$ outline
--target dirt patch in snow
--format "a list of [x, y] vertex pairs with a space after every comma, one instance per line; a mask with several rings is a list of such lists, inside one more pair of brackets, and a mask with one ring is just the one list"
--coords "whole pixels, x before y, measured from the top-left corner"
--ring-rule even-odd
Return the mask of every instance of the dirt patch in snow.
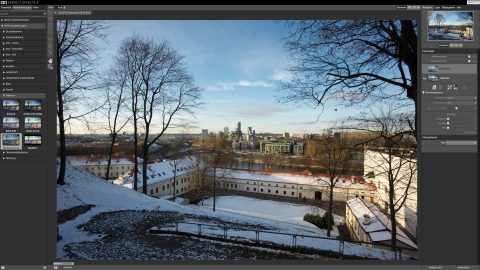
[[304, 255], [296, 253], [247, 246], [239, 244], [235, 244], [176, 235], [148, 235], [147, 230], [152, 227], [172, 224], [176, 221], [203, 222], [233, 226], [244, 229], [273, 229], [253, 224], [242, 224], [227, 222], [223, 220], [212, 218], [208, 219], [194, 215], [166, 211], [134, 210], [127, 210], [123, 211], [107, 212], [96, 215], [88, 222], [78, 228], [92, 234], [104, 235], [100, 240], [73, 243], [66, 245], [64, 250], [69, 259], [86, 260], [162, 260], [166, 261], [177, 260], [189, 261], [194, 260], [248, 260], [263, 259], [267, 260], [294, 259], [327, 259], [321, 256], [311, 255]]
[[85, 205], [80, 205], [65, 209], [57, 212], [57, 224], [62, 224], [68, 221], [73, 220], [78, 217], [78, 216], [87, 212], [92, 208], [96, 206], [95, 205], [89, 204], [83, 204]]

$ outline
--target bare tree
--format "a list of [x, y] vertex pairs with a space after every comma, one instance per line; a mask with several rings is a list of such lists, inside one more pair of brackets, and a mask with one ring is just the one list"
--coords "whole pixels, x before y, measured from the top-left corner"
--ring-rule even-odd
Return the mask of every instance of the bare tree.
[[194, 186], [196, 191], [197, 199], [203, 200], [210, 185], [209, 181], [208, 172], [208, 168], [205, 163], [207, 159], [206, 154], [200, 151], [199, 153], [195, 155], [196, 157], [194, 167]]
[[171, 186], [173, 190], [173, 199], [175, 202], [176, 193], [176, 188], [177, 184], [176, 182], [177, 170], [180, 165], [184, 162], [185, 162], [185, 156], [181, 151], [177, 145], [172, 148], [171, 157], [171, 161], [173, 169], [173, 182]]
[[391, 247], [392, 251], [396, 251], [397, 223], [397, 216], [412, 196], [416, 196], [417, 165], [415, 156], [416, 150], [416, 141], [411, 132], [406, 121], [412, 115], [403, 113], [394, 113], [394, 109], [390, 108], [387, 110], [380, 109], [378, 113], [372, 110], [370, 114], [363, 117], [355, 118], [349, 129], [367, 131], [371, 133], [370, 139], [363, 144], [369, 143], [371, 146], [364, 150], [370, 152], [368, 160], [365, 160], [365, 172], [373, 174], [374, 178], [378, 180], [377, 188], [382, 188], [384, 193], [379, 190], [380, 198], [388, 212], [392, 230]]
[[220, 182], [226, 177], [230, 175], [234, 170], [231, 165], [233, 161], [233, 151], [231, 145], [231, 143], [226, 136], [211, 136], [207, 139], [206, 139], [202, 150], [205, 154], [204, 161], [208, 169], [208, 175], [212, 178], [213, 194], [213, 211], [217, 210], [216, 209], [216, 189], [220, 186]]
[[[347, 172], [350, 166], [349, 149], [348, 141], [343, 138], [334, 138], [331, 131], [325, 131], [316, 143], [314, 148], [310, 150], [313, 154], [312, 157], [316, 158], [311, 162], [317, 165], [324, 171], [326, 171], [327, 178], [318, 177], [316, 180], [320, 185], [326, 185], [328, 189], [327, 192], [328, 200], [328, 209], [326, 214], [327, 220], [327, 236], [330, 236], [331, 230], [333, 223], [332, 216], [333, 218], [333, 212], [334, 190], [341, 179]], [[315, 171], [314, 167], [311, 171]]]
[[[140, 97], [141, 107], [140, 114], [144, 127], [144, 132], [142, 148], [144, 159], [142, 171], [146, 172], [150, 148], [164, 133], [167, 129], [179, 127], [185, 119], [180, 118], [182, 114], [191, 114], [200, 104], [200, 99], [201, 89], [194, 85], [192, 76], [188, 73], [184, 63], [184, 58], [165, 41], [158, 43], [152, 40], [136, 37], [139, 47], [139, 72], [141, 84], [140, 93]], [[154, 117], [157, 112], [159, 117], [159, 133], [151, 139], [150, 135]], [[143, 179], [143, 193], [147, 194], [147, 174], [142, 172]]]
[[443, 24], [446, 20], [444, 16], [442, 14], [438, 13], [436, 13], [435, 18], [434, 18], [436, 23], [437, 29], [437, 30], [441, 28]]
[[103, 114], [107, 119], [109, 132], [111, 140], [107, 162], [107, 167], [105, 177], [108, 181], [110, 177], [110, 169], [112, 157], [117, 136], [129, 122], [131, 116], [122, 115], [121, 112], [124, 109], [127, 98], [126, 92], [127, 88], [127, 81], [128, 79], [122, 67], [119, 68], [113, 67], [108, 73], [105, 86], [105, 92], [106, 104], [102, 110]]
[[[289, 52], [294, 63], [289, 70], [293, 75], [293, 80], [282, 82], [278, 99], [285, 102], [304, 103], [309, 106], [322, 108], [326, 101], [333, 100], [346, 106], [355, 105], [370, 105], [370, 102], [383, 101], [401, 102], [410, 106], [409, 99], [416, 105], [417, 87], [417, 28], [415, 20], [323, 20], [321, 21], [299, 21], [289, 22], [292, 30], [286, 39], [286, 47]], [[416, 121], [409, 126], [415, 131]]]
[[253, 169], [254, 166], [257, 158], [257, 155], [253, 152], [247, 152], [245, 155], [245, 159], [244, 159], [247, 165], [247, 167], [249, 171]]
[[133, 129], [133, 137], [134, 163], [133, 174], [134, 180], [133, 187], [136, 191], [138, 187], [138, 163], [140, 154], [139, 151], [139, 140], [138, 136], [139, 128], [139, 100], [141, 84], [140, 69], [141, 56], [139, 52], [141, 44], [138, 37], [135, 35], [125, 39], [122, 42], [115, 59], [115, 63], [118, 68], [118, 73], [123, 74], [126, 79], [126, 87], [129, 93], [130, 106]]
[[105, 25], [98, 21], [70, 20], [62, 20], [57, 22], [57, 47], [56, 51], [57, 71], [57, 112], [60, 150], [60, 166], [57, 180], [57, 184], [61, 185], [65, 184], [66, 149], [65, 144], [65, 125], [71, 120], [80, 118], [96, 110], [97, 108], [73, 115], [67, 113], [75, 110], [75, 104], [81, 99], [85, 100], [86, 90], [91, 90], [95, 87], [91, 80], [95, 70], [94, 63], [97, 58], [95, 53], [97, 49], [93, 40], [95, 38], [102, 38], [106, 29]]

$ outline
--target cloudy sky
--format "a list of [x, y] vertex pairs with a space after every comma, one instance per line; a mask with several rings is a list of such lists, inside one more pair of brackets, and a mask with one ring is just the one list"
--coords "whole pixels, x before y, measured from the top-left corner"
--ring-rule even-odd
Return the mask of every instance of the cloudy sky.
[[201, 129], [217, 132], [227, 126], [233, 131], [238, 121], [242, 122], [244, 132], [249, 125], [258, 132], [318, 132], [332, 121], [343, 118], [358, 112], [353, 109], [348, 111], [342, 110], [335, 111], [336, 105], [331, 102], [325, 107], [321, 116], [315, 124], [310, 123], [316, 120], [320, 110], [299, 105], [276, 103], [278, 85], [281, 80], [287, 80], [292, 76], [286, 71], [289, 64], [288, 56], [283, 46], [282, 38], [286, 36], [288, 29], [285, 23], [274, 21], [109, 21], [108, 39], [97, 41], [103, 56], [99, 69], [106, 69], [123, 39], [135, 33], [158, 40], [168, 40], [173, 48], [183, 54], [190, 73], [194, 76], [196, 84], [204, 89], [203, 98], [205, 106], [195, 114], [196, 128], [188, 132], [199, 133]]

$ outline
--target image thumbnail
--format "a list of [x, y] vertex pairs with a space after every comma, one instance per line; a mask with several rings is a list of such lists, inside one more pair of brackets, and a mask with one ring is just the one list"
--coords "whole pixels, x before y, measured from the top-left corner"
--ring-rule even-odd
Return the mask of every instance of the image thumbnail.
[[11, 111], [14, 112], [19, 111], [19, 101], [17, 100], [3, 100], [3, 109], [7, 111]]
[[41, 100], [37, 99], [29, 99], [25, 100], [25, 111], [28, 112], [37, 112], [41, 111], [42, 107], [41, 104]]
[[474, 41], [473, 24], [473, 11], [428, 11], [428, 40], [449, 41]]
[[8, 128], [10, 129], [15, 128], [19, 128], [19, 119], [16, 117], [3, 117], [3, 128]]
[[41, 118], [39, 117], [26, 117], [25, 120], [25, 127], [26, 129], [35, 128], [41, 128]]
[[41, 135], [25, 135], [25, 137], [24, 141], [25, 145], [41, 145], [42, 143]]
[[19, 133], [2, 133], [1, 136], [1, 144], [0, 146], [1, 150], [20, 150], [22, 149], [21, 142], [21, 134]]

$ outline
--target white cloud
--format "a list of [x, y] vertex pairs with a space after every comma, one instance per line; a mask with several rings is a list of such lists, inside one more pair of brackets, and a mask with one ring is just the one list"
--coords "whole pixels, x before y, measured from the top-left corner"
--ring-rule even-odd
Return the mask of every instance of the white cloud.
[[235, 90], [235, 89], [244, 87], [249, 88], [255, 87], [266, 88], [271, 88], [275, 86], [273, 83], [265, 81], [257, 81], [239, 80], [241, 81], [231, 82], [220, 82], [216, 83], [213, 87], [208, 87], [207, 90], [214, 91], [230, 91]]
[[273, 74], [271, 75], [271, 79], [278, 81], [289, 81], [292, 79], [293, 75], [290, 71], [284, 70], [275, 70]]

